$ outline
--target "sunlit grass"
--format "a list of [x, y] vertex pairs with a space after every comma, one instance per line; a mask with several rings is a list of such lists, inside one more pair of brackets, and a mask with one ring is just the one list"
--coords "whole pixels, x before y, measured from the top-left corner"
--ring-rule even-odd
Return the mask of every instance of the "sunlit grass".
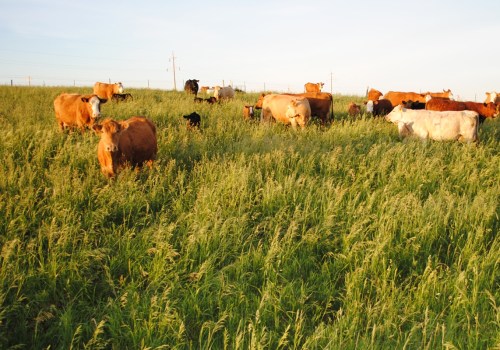
[[[232, 101], [219, 105], [196, 104], [182, 92], [151, 90], [131, 90], [134, 100], [120, 103], [109, 102], [102, 106], [102, 115], [122, 120], [138, 114], [151, 118], [158, 127], [159, 157], [152, 170], [124, 170], [116, 180], [107, 180], [100, 172], [96, 154], [98, 138], [91, 131], [63, 133], [58, 130], [52, 107], [53, 98], [63, 91], [90, 92], [85, 89], [0, 87], [0, 126], [2, 130], [0, 156], [0, 348], [183, 349], [271, 349], [439, 348], [479, 349], [500, 347], [499, 228], [499, 122], [488, 120], [480, 129], [480, 145], [400, 140], [393, 124], [364, 115], [352, 120], [346, 110], [350, 100], [361, 102], [361, 97], [334, 96], [335, 123], [325, 128], [316, 123], [299, 132], [278, 124], [244, 123], [242, 106], [256, 100], [259, 94], [240, 94]], [[202, 116], [201, 132], [189, 132], [181, 115], [196, 111]]]

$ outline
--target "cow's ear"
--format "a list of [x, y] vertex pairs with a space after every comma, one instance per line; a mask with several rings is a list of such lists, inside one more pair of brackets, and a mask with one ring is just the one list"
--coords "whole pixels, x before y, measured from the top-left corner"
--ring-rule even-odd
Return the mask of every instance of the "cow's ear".
[[118, 130], [119, 132], [124, 130], [128, 129], [129, 125], [129, 122], [127, 121], [122, 121], [118, 124], [120, 125], [120, 129]]
[[81, 100], [86, 103], [89, 102], [89, 98], [87, 97], [82, 97]]
[[95, 124], [92, 126], [92, 130], [93, 129], [95, 133], [99, 135], [101, 132], [102, 134], [102, 124]]

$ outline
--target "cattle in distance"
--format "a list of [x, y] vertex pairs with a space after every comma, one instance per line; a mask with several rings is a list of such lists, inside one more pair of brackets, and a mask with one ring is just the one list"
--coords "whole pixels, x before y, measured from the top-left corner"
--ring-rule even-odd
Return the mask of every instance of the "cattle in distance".
[[93, 89], [93, 93], [98, 96], [99, 96], [99, 98], [110, 100], [115, 94], [122, 94], [124, 90], [123, 85], [121, 82], [110, 84], [100, 82], [96, 82], [94, 85]]
[[193, 79], [191, 79], [186, 81], [184, 87], [184, 91], [189, 94], [193, 94], [196, 96], [198, 92], [199, 88], [198, 84], [199, 80]]

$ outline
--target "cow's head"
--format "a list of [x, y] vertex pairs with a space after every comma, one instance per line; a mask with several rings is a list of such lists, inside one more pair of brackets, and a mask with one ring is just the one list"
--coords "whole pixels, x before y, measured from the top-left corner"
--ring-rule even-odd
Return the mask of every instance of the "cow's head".
[[263, 102], [264, 98], [266, 95], [265, 93], [261, 93], [259, 96], [259, 97], [255, 105], [255, 109], [262, 109]]
[[100, 99], [97, 95], [93, 95], [91, 96], [84, 96], [80, 99], [85, 103], [86, 103], [90, 106], [91, 112], [91, 117], [94, 121], [95, 120], [99, 119], [101, 115], [100, 110], [100, 104], [102, 104], [106, 102], [108, 100], [104, 99]]
[[451, 93], [451, 89], [445, 90], [443, 88], [443, 91], [445, 95], [445, 97], [449, 98], [450, 100], [454, 100], [454, 97], [452, 91]]
[[385, 116], [385, 119], [390, 122], [394, 123], [398, 123], [402, 119], [402, 115], [404, 110], [403, 106], [401, 104], [393, 108], [393, 110]]
[[123, 85], [121, 82], [117, 82], [119, 83], [115, 83], [116, 89], [116, 93], [121, 94], [122, 94], [124, 90]]
[[254, 116], [254, 107], [250, 105], [245, 105], [243, 109], [243, 114], [245, 119], [252, 119]]
[[367, 113], [373, 113], [374, 109], [374, 101], [372, 100], [368, 100], [366, 103], [366, 107]]
[[97, 124], [93, 125], [92, 129], [100, 136], [100, 144], [102, 144], [105, 151], [107, 152], [114, 153], [118, 151], [119, 147], [119, 141], [120, 135], [122, 131], [128, 128], [128, 124], [124, 122], [121, 123], [110, 119], [105, 119], [101, 124]]

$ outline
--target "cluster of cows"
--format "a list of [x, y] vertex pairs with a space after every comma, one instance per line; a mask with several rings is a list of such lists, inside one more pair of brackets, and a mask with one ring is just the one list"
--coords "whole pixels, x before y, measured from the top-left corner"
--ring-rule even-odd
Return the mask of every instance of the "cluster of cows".
[[63, 93], [57, 96], [54, 101], [55, 116], [61, 130], [78, 128], [83, 132], [86, 127], [92, 128], [100, 137], [98, 148], [98, 158], [102, 173], [109, 178], [114, 177], [121, 168], [128, 164], [133, 166], [152, 165], [158, 150], [155, 125], [152, 121], [144, 117], [133, 117], [124, 121], [116, 121], [108, 118], [101, 123], [97, 123], [101, 115], [100, 110], [101, 105], [111, 99], [119, 101], [119, 100], [131, 98], [131, 94], [123, 94], [123, 87], [122, 83], [108, 84], [99, 82], [94, 85], [93, 94], [86, 95]]
[[[110, 100], [120, 101], [132, 98], [131, 94], [124, 94], [122, 83], [109, 84], [97, 82], [94, 86], [93, 93], [87, 95], [63, 93], [56, 97], [54, 101], [55, 116], [61, 130], [91, 128], [101, 137], [98, 146], [98, 158], [103, 174], [113, 178], [121, 168], [128, 164], [134, 166], [151, 165], [157, 154], [156, 128], [153, 122], [145, 117], [133, 117], [124, 121], [107, 120], [97, 123], [101, 115], [100, 106]], [[487, 100], [483, 103], [454, 101], [450, 90], [437, 93], [389, 92], [384, 94], [372, 88], [367, 94], [366, 111], [376, 116], [385, 116], [386, 120], [397, 124], [400, 136], [416, 135], [423, 139], [477, 141], [478, 126], [483, 119], [496, 117], [500, 112], [500, 93], [487, 93]], [[323, 125], [333, 121], [333, 95], [322, 91], [323, 83], [307, 83], [304, 87], [306, 92], [297, 94], [261, 94], [255, 104], [243, 106], [243, 117], [248, 120], [254, 117], [254, 109], [261, 109], [261, 121], [278, 121], [291, 126], [304, 128], [312, 117], [317, 117]], [[207, 99], [198, 98], [198, 80], [193, 79], [186, 82], [185, 91], [190, 94], [194, 94], [194, 101], [212, 103], [233, 98], [236, 91], [230, 86], [213, 88], [214, 96]], [[201, 116], [194, 112], [184, 116], [189, 128], [199, 128]], [[348, 114], [353, 115], [361, 113], [361, 106], [350, 103]]]
[[[493, 118], [498, 116], [500, 112], [500, 96], [496, 93], [486, 93], [487, 99], [482, 103], [468, 101], [462, 102], [453, 100], [453, 95], [450, 89], [433, 93], [397, 92], [391, 91], [384, 94], [375, 89], [371, 89], [367, 95], [366, 107], [367, 113], [371, 113], [376, 116], [385, 116], [385, 119], [398, 125], [399, 134], [403, 137], [411, 135], [415, 135], [423, 139], [450, 140], [477, 141], [478, 126], [487, 118]], [[349, 115], [355, 115], [360, 113], [361, 107], [351, 102], [348, 108]]]

